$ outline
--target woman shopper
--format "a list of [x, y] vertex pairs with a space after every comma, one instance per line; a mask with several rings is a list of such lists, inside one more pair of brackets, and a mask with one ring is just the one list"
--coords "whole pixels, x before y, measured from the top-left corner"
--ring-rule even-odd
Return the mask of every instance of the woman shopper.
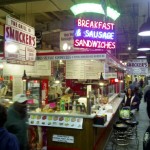
[[133, 92], [135, 91], [133, 91], [129, 88], [128, 88], [123, 100], [122, 105], [124, 107], [128, 107], [126, 106], [130, 107], [131, 112], [133, 112], [133, 113], [137, 110], [138, 110], [140, 102], [140, 100], [138, 96], [136, 96], [138, 95]]

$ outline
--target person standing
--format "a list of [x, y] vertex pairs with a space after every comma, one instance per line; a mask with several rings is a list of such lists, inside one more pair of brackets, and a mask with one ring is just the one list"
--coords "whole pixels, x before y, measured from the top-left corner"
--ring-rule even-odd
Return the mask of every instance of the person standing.
[[138, 96], [129, 88], [128, 88], [126, 93], [123, 99], [122, 106], [124, 107], [129, 106], [132, 112], [133, 112], [139, 108], [140, 100]]
[[[144, 132], [143, 145], [143, 150], [150, 150], [150, 125], [149, 125], [145, 133]], [[150, 89], [148, 90], [147, 90], [144, 96], [145, 101], [147, 104], [147, 108], [146, 106], [147, 112], [147, 114], [150, 120]]]
[[13, 133], [14, 134], [15, 134], [19, 141], [20, 145], [20, 150], [28, 150], [27, 133], [27, 106], [26, 104], [28, 99], [25, 94], [19, 94], [14, 97], [14, 102], [8, 109], [8, 118], [5, 124], [5, 126], [9, 132]]
[[150, 89], [150, 85], [146, 85], [143, 90], [144, 100], [146, 103], [148, 95], [147, 91], [149, 91]]
[[4, 123], [6, 122], [7, 118], [7, 112], [6, 108], [2, 105], [0, 103], [0, 150], [19, 150], [19, 142], [16, 136], [9, 132], [4, 128]]

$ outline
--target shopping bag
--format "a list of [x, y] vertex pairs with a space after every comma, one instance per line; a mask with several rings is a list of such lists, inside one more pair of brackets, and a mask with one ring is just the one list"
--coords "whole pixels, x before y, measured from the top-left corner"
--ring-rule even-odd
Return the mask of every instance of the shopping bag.
[[120, 118], [124, 118], [127, 119], [131, 117], [130, 114], [131, 116], [131, 112], [130, 107], [122, 107], [119, 111], [119, 116]]

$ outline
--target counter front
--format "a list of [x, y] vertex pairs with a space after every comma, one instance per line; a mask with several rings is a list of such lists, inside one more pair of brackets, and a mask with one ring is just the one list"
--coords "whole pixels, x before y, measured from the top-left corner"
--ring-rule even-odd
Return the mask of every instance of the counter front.
[[[104, 149], [111, 132], [113, 124], [118, 116], [118, 109], [121, 103], [122, 99], [122, 98], [118, 97], [114, 97], [114, 98], [111, 102], [111, 104], [113, 108], [113, 113], [107, 113], [107, 120], [105, 124], [103, 125], [94, 124], [94, 118], [97, 116], [94, 113], [90, 115], [83, 114], [63, 113], [38, 113], [30, 112], [29, 115], [29, 123], [30, 127], [29, 129], [30, 133], [29, 136], [30, 145], [40, 147], [47, 147], [48, 150], [95, 150]], [[36, 143], [37, 144], [32, 144], [35, 143], [35, 139], [38, 139]], [[36, 133], [37, 138], [36, 138], [34, 133]]]

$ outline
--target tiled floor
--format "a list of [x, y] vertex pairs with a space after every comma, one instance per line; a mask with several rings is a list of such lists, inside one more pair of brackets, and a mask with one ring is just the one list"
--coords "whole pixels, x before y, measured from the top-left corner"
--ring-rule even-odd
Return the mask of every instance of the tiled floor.
[[[145, 131], [149, 125], [149, 119], [146, 112], [146, 104], [147, 103], [143, 102], [143, 98], [141, 101], [140, 108], [139, 112], [136, 112], [135, 117], [136, 115], [136, 119], [139, 121], [138, 130], [139, 144], [139, 148], [138, 150], [143, 150], [142, 143], [143, 145], [143, 136]], [[128, 147], [128, 150], [137, 150], [137, 146], [136, 148], [135, 142], [131, 142]], [[110, 139], [109, 142], [108, 142], [106, 147], [105, 150], [112, 150], [112, 143]], [[124, 149], [120, 147], [116, 150], [121, 150]]]

